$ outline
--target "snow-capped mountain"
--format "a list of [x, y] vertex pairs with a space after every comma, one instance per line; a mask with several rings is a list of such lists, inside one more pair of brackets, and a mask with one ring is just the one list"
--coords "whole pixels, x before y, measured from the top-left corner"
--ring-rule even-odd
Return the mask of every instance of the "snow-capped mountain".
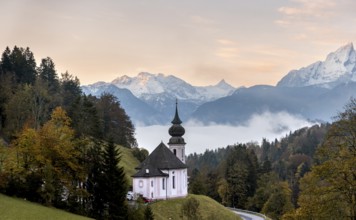
[[153, 74], [145, 72], [141, 72], [135, 77], [130, 77], [125, 75], [117, 78], [110, 83], [120, 88], [124, 88], [128, 89], [137, 97], [142, 98], [146, 100], [150, 100], [154, 96], [161, 96], [163, 92], [166, 95], [171, 96], [180, 100], [190, 101], [194, 101], [200, 103], [213, 100], [219, 98], [232, 94], [235, 88], [228, 84], [223, 80], [216, 85], [212, 86], [198, 87], [193, 86], [183, 80], [171, 75], [157, 74]]
[[149, 105], [133, 95], [131, 91], [127, 89], [121, 89], [109, 83], [102, 82], [98, 82], [91, 85], [81, 87], [83, 92], [88, 95], [91, 95], [99, 97], [104, 93], [109, 93], [115, 96], [119, 100], [121, 105], [125, 110], [132, 120], [133, 119], [136, 123], [153, 124], [160, 124], [164, 122], [159, 116], [161, 114]]
[[[145, 72], [141, 72], [135, 77], [130, 77], [125, 75], [117, 78], [110, 83], [99, 82], [86, 86], [82, 86], [83, 93], [98, 96], [105, 92], [111, 93], [118, 97], [127, 112], [133, 112], [135, 113], [132, 118], [134, 122], [148, 124], [160, 123], [164, 122], [169, 123], [173, 114], [175, 109], [174, 104], [176, 99], [179, 99], [180, 110], [182, 119], [188, 118], [200, 105], [208, 101], [212, 101], [232, 94], [236, 89], [222, 80], [218, 84], [211, 86], [199, 87], [191, 85], [183, 80], [171, 75], [157, 74], [153, 74]], [[141, 108], [132, 108], [135, 106], [139, 106], [138, 104], [129, 106], [127, 102], [129, 100], [138, 103], [136, 99], [146, 104], [149, 108], [142, 107], [142, 103], [140, 104]], [[147, 113], [147, 109], [155, 110]], [[139, 110], [143, 113], [141, 115], [137, 114]], [[131, 95], [126, 92], [130, 91]]]
[[348, 44], [331, 53], [327, 56], [326, 60], [322, 62], [320, 61], [314, 63], [306, 67], [304, 67], [298, 70], [292, 70], [284, 77], [278, 82], [277, 86], [292, 87], [300, 87], [309, 86], [313, 85], [326, 88], [332, 88], [342, 83], [349, 82], [351, 81], [356, 82], [356, 51], [355, 51], [352, 43], [348, 43]]
[[356, 52], [351, 42], [328, 55], [325, 61], [319, 61], [301, 69], [291, 71], [275, 86], [269, 86], [259, 85], [248, 88], [242, 88], [236, 89], [222, 80], [217, 85], [201, 87], [194, 86], [172, 75], [154, 74], [143, 72], [134, 77], [124, 76], [119, 77], [110, 83], [100, 82], [82, 87], [84, 93], [99, 96], [105, 92], [111, 93], [117, 97], [135, 124], [142, 123], [147, 125], [158, 124], [169, 124], [174, 114], [176, 97], [179, 99], [180, 118], [185, 122], [191, 119], [206, 123], [227, 124], [243, 124], [254, 115], [268, 111], [272, 113], [285, 112], [312, 120], [330, 121], [352, 96], [356, 98]]

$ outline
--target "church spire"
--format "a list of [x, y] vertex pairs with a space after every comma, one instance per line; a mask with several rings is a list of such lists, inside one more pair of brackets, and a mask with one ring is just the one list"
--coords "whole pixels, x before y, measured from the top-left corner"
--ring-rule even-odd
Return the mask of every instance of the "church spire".
[[179, 117], [178, 110], [178, 101], [176, 98], [176, 105], [175, 114], [174, 118], [171, 123], [172, 123], [171, 127], [169, 129], [169, 133], [171, 137], [168, 142], [169, 148], [177, 158], [181, 160], [184, 164], [185, 162], [185, 144], [186, 144], [183, 137], [181, 137], [185, 134], [185, 130], [184, 128], [181, 124], [182, 122]]
[[176, 106], [174, 119], [171, 121], [172, 125], [169, 129], [169, 134], [172, 136], [169, 141], [169, 144], [183, 144], [184, 142], [184, 140], [182, 136], [185, 134], [185, 130], [181, 125], [182, 122], [179, 117], [178, 110], [178, 102], [176, 99]]
[[181, 124], [182, 122], [179, 117], [178, 110], [178, 99], [176, 99], [176, 105], [175, 116], [171, 123], [174, 124]]

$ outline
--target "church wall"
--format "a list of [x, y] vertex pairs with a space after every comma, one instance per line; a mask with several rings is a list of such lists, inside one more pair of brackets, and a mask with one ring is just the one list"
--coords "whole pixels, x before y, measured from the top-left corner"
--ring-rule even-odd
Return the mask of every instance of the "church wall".
[[172, 152], [173, 153], [175, 152], [176, 157], [182, 161], [184, 164], [186, 159], [185, 152], [185, 145], [183, 144], [171, 144], [170, 143], [169, 148]]
[[[147, 198], [154, 199], [163, 199], [170, 198], [183, 197], [188, 194], [187, 179], [187, 169], [178, 169], [176, 170], [163, 170], [163, 172], [169, 174], [169, 177], [161, 177], [139, 178], [133, 178], [133, 193], [140, 194]], [[165, 187], [163, 189], [162, 183], [164, 178]], [[174, 187], [173, 186], [173, 179], [175, 180]]]
[[143, 195], [144, 197], [151, 198], [149, 197], [150, 193], [150, 178], [133, 178], [133, 192], [137, 194]]

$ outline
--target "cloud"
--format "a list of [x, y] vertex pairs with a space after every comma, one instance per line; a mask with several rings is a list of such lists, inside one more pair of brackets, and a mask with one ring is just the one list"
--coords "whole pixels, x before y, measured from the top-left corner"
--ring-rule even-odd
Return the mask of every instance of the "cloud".
[[287, 16], [289, 16], [289, 18], [299, 19], [306, 18], [306, 16], [315, 17], [330, 17], [334, 15], [333, 8], [335, 7], [336, 3], [332, 0], [312, 0], [314, 1], [306, 0], [295, 0], [291, 1], [297, 3], [297, 5], [293, 6], [283, 6], [279, 8], [278, 9], [279, 12]]
[[356, 6], [356, 1], [348, 0], [289, 0], [282, 6], [276, 9], [279, 15], [277, 19], [274, 20], [274, 24], [285, 29], [286, 33], [285, 33], [288, 38], [293, 41], [298, 41], [304, 44], [307, 44], [312, 47], [322, 50], [321, 45], [331, 48], [335, 48], [344, 42], [348, 42], [353, 40], [356, 33], [355, 24], [351, 22], [355, 16], [354, 9]]
[[235, 46], [237, 43], [234, 41], [226, 39], [218, 39], [217, 42], [222, 45], [231, 46]]
[[238, 48], [234, 47], [221, 47], [220, 49], [219, 47], [216, 53], [216, 56], [224, 58], [236, 58], [238, 54]]
[[[183, 136], [187, 144], [186, 149], [186, 154], [197, 153], [202, 153], [207, 149], [215, 149], [238, 143], [261, 142], [263, 137], [272, 140], [283, 137], [291, 131], [294, 131], [300, 128], [313, 125], [311, 123], [300, 117], [284, 112], [275, 113], [265, 112], [259, 115], [254, 115], [243, 125], [237, 126], [212, 124], [208, 126], [204, 126], [202, 123], [191, 121], [182, 124], [186, 131], [185, 135]], [[139, 146], [148, 149], [150, 152], [162, 142], [167, 143], [170, 137], [168, 133], [169, 125], [166, 126], [158, 125], [153, 126], [139, 127], [136, 128], [136, 136]]]
[[229, 62], [236, 63], [236, 59], [239, 54], [239, 50], [237, 46], [237, 43], [234, 41], [226, 39], [217, 39], [216, 41], [218, 44], [217, 49], [215, 55], [218, 57], [222, 58], [226, 61]]

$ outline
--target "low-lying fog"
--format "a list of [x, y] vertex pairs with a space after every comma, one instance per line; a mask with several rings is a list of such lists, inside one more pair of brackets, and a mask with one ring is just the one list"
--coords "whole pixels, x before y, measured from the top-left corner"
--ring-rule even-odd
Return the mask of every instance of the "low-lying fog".
[[[207, 149], [215, 149], [224, 147], [238, 143], [256, 142], [261, 143], [263, 137], [271, 141], [276, 138], [278, 139], [284, 136], [291, 131], [294, 131], [300, 128], [313, 125], [314, 124], [300, 117], [291, 115], [285, 112], [275, 113], [266, 112], [260, 115], [255, 115], [251, 117], [246, 124], [237, 126], [227, 125], [204, 125], [198, 122], [189, 121], [182, 124], [186, 132], [183, 137], [186, 143], [186, 154], [188, 155], [195, 152], [198, 153], [202, 153]], [[151, 152], [159, 145], [162, 140], [167, 146], [170, 136], [167, 131], [171, 125], [155, 125], [151, 126], [136, 126], [136, 139], [140, 148], [144, 148]]]

